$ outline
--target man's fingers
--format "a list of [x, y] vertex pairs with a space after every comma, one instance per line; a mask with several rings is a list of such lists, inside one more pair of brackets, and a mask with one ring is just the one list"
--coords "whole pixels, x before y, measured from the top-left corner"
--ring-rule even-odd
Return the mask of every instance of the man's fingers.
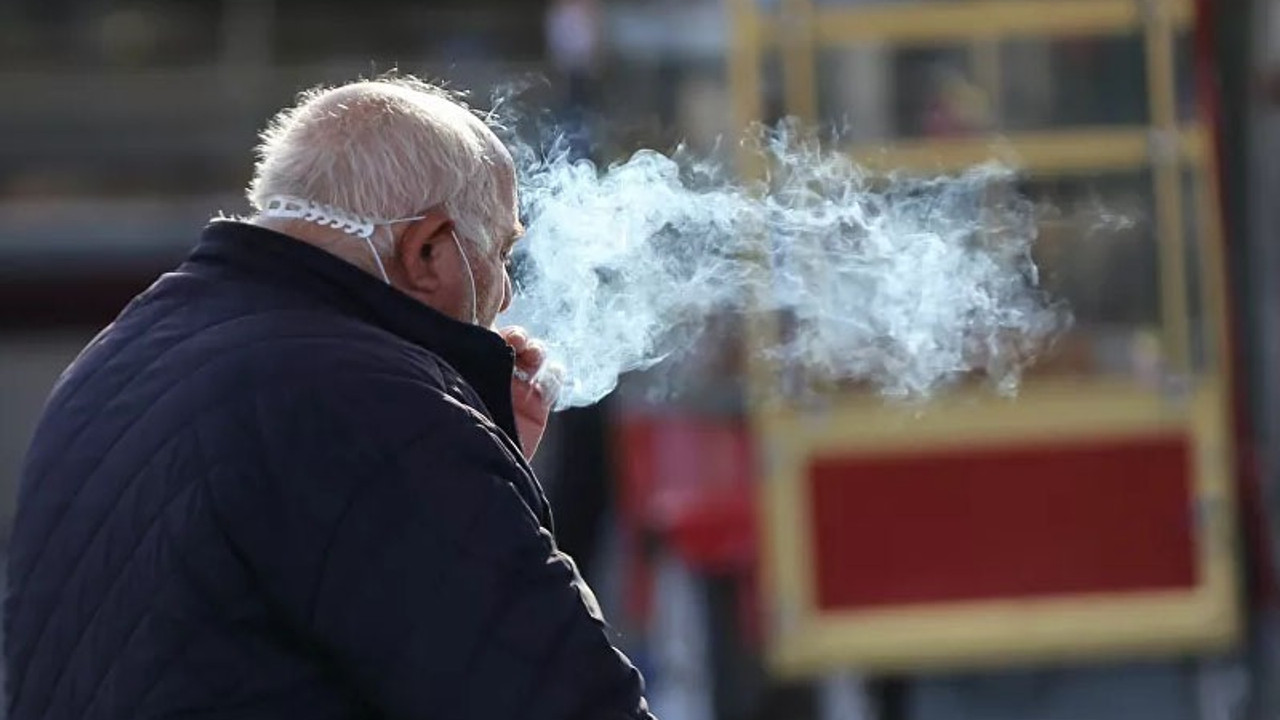
[[549, 403], [556, 400], [563, 386], [565, 371], [562, 365], [553, 363], [544, 366], [535, 378], [535, 383], [546, 398]]
[[556, 364], [547, 364], [548, 352], [545, 344], [538, 340], [530, 338], [524, 328], [517, 326], [511, 326], [498, 331], [515, 352], [514, 380], [526, 386], [520, 393], [525, 399], [537, 395], [544, 405], [554, 404], [563, 384], [564, 368]]
[[518, 366], [513, 373], [516, 380], [525, 385], [525, 396], [536, 394], [541, 396], [545, 403], [549, 404], [554, 402], [558, 396], [563, 386], [565, 372], [563, 367], [557, 364], [547, 364], [539, 367], [526, 369]]
[[499, 330], [498, 334], [518, 353], [528, 344], [530, 339], [526, 330], [520, 326], [509, 326]]
[[536, 340], [530, 340], [522, 349], [518, 349], [516, 361], [519, 366], [535, 371], [545, 362], [546, 356], [546, 350], [545, 345]]

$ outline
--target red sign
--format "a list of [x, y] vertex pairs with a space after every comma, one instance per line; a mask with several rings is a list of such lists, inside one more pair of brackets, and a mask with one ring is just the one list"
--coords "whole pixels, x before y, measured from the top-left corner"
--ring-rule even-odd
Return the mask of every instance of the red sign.
[[1187, 436], [1171, 435], [1001, 448], [959, 448], [893, 456], [829, 457], [815, 459], [810, 466], [810, 503], [818, 605], [824, 610], [972, 600], [993, 600], [1055, 595], [1191, 588], [1197, 584], [1197, 553], [1193, 539], [1192, 450]]

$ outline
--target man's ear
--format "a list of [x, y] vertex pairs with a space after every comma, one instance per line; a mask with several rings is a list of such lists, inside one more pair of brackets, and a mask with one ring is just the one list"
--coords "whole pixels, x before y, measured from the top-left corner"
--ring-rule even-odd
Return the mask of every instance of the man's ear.
[[401, 235], [395, 249], [395, 254], [404, 276], [403, 280], [408, 286], [406, 290], [415, 291], [429, 295], [439, 290], [447, 275], [446, 269], [441, 265], [441, 243], [451, 243], [454, 224], [442, 208], [434, 208], [425, 212], [423, 218], [408, 225]]

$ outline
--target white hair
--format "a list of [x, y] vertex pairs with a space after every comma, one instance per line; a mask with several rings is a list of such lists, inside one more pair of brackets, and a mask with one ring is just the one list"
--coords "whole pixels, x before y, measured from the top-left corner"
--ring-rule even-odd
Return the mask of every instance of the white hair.
[[441, 205], [458, 226], [459, 235], [485, 249], [492, 248], [506, 229], [498, 226], [514, 207], [514, 181], [509, 154], [491, 130], [456, 99], [439, 88], [415, 79], [396, 77], [314, 89], [303, 93], [295, 105], [278, 113], [260, 136], [253, 178], [246, 193], [250, 202], [260, 213], [271, 196], [293, 196], [380, 221], [413, 216]]

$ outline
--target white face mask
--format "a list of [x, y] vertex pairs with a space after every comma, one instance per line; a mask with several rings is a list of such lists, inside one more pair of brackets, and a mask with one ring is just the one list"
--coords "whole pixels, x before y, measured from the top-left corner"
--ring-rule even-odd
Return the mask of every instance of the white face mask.
[[[335, 207], [288, 196], [271, 196], [260, 213], [264, 217], [299, 219], [340, 230], [347, 234], [361, 238], [372, 253], [376, 265], [385, 283], [390, 286], [391, 282], [380, 255], [372, 240], [376, 228], [423, 219], [427, 216], [416, 216], [377, 221], [359, 216]], [[467, 272], [470, 301], [470, 323], [478, 324], [478, 303], [474, 275], [468, 258], [456, 233], [450, 232]]]

